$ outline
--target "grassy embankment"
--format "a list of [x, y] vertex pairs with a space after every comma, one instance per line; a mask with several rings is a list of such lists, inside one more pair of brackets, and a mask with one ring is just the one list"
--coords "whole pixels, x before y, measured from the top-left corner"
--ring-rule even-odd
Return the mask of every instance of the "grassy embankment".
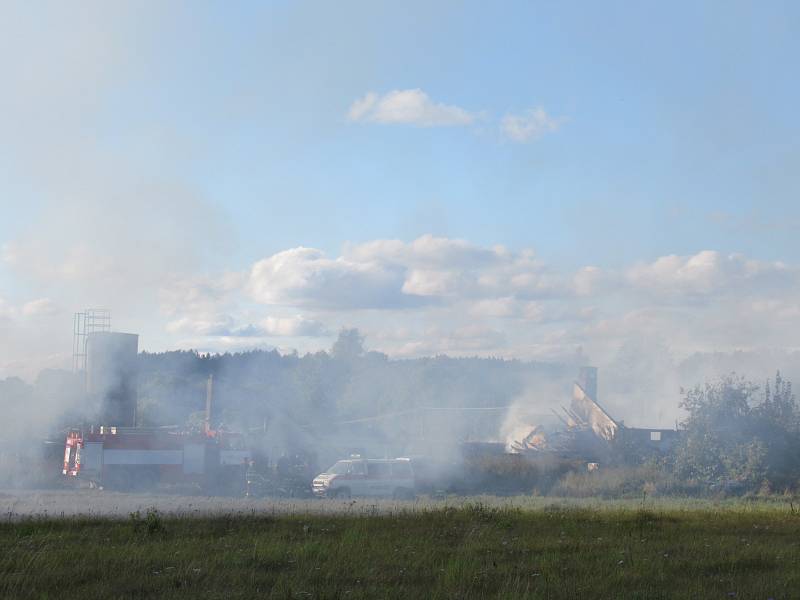
[[40, 519], [0, 524], [0, 598], [136, 598], [156, 596], [173, 598], [486, 598], [797, 598], [800, 594], [800, 514], [786, 505], [700, 509], [597, 509], [552, 507], [531, 511], [478, 505], [389, 515], [320, 514], [311, 515], [193, 518], [165, 518], [155, 513], [127, 519]]

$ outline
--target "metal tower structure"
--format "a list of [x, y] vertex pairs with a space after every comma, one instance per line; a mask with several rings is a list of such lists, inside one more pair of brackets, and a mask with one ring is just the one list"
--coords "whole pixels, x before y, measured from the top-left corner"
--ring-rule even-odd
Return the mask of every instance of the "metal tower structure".
[[108, 309], [102, 309], [94, 308], [92, 309], [87, 309], [83, 312], [75, 313], [73, 319], [73, 372], [77, 373], [86, 371], [87, 361], [87, 347], [89, 335], [96, 332], [109, 332], [111, 329], [111, 311]]

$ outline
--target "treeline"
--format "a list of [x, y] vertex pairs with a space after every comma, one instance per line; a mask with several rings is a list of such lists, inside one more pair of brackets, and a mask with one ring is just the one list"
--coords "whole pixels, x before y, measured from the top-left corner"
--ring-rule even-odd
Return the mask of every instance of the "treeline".
[[[343, 329], [331, 350], [305, 354], [282, 354], [273, 350], [211, 355], [188, 351], [141, 353], [138, 358], [138, 392], [137, 425], [147, 427], [198, 427], [202, 424], [208, 376], [213, 376], [212, 425], [235, 430], [268, 429], [280, 445], [290, 439], [303, 445], [338, 428], [344, 433], [361, 432], [376, 438], [404, 439], [418, 435], [450, 437], [496, 438], [506, 413], [500, 409], [463, 416], [458, 412], [425, 413], [429, 423], [422, 423], [419, 416], [427, 409], [499, 407], [510, 405], [522, 397], [558, 404], [566, 403], [577, 366], [487, 358], [453, 358], [445, 356], [404, 360], [389, 359], [385, 354], [366, 350], [359, 331]], [[0, 381], [0, 404], [16, 438], [58, 437], [65, 428], [99, 422], [98, 401], [85, 397], [83, 376], [66, 371], [45, 369], [32, 384], [13, 377]]]
[[261, 428], [270, 432], [278, 443], [312, 444], [321, 436], [338, 434], [384, 439], [391, 443], [407, 441], [420, 436], [459, 439], [466, 437], [497, 438], [506, 412], [501, 410], [473, 413], [427, 411], [427, 409], [507, 407], [532, 390], [540, 390], [540, 402], [565, 403], [577, 367], [488, 358], [453, 358], [445, 356], [405, 360], [390, 359], [384, 354], [365, 350], [364, 341], [357, 330], [343, 330], [330, 351], [303, 355], [263, 351], [216, 355], [205, 355], [184, 351], [139, 355], [139, 422], [144, 426], [201, 424], [208, 376], [213, 375], [214, 389], [212, 420], [215, 425], [240, 430]]

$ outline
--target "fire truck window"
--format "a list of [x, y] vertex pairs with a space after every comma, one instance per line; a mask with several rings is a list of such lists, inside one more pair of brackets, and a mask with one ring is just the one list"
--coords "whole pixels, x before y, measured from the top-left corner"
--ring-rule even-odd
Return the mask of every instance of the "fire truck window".
[[365, 475], [366, 473], [365, 467], [364, 463], [360, 462], [355, 462], [351, 464], [350, 473], [356, 475]]
[[368, 463], [368, 474], [370, 478], [386, 478], [390, 477], [390, 465], [387, 463]]

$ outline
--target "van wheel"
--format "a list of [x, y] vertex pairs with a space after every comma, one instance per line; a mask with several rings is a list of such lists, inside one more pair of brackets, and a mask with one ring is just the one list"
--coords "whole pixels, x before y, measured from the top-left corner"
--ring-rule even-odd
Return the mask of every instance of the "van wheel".
[[345, 499], [349, 499], [351, 496], [351, 492], [349, 488], [343, 487], [345, 488], [340, 488], [334, 491], [333, 498]]

